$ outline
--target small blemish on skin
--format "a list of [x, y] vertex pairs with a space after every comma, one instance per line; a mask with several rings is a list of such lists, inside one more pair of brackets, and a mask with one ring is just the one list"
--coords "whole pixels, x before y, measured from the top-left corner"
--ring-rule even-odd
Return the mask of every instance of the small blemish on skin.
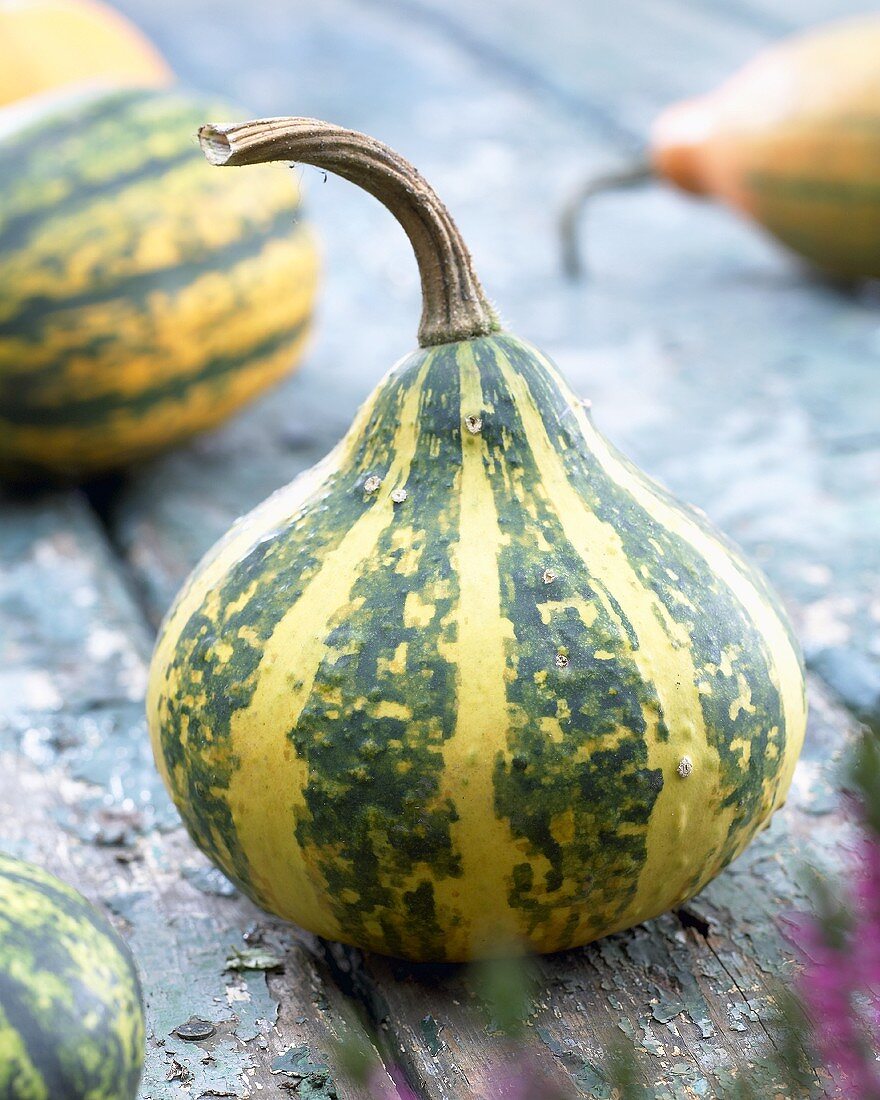
[[392, 491], [390, 495], [391, 500], [396, 504], [403, 503], [407, 498], [407, 491], [401, 487]]
[[557, 575], [554, 571], [548, 568], [543, 571], [542, 576], [542, 580], [544, 584], [548, 585], [555, 581]]
[[686, 778], [693, 772], [693, 762], [689, 756], [683, 756], [679, 762], [677, 769], [677, 774], [682, 778]]
[[465, 425], [468, 431], [469, 432], [474, 435], [478, 434], [482, 431], [483, 422], [481, 417], [473, 415], [465, 416]]
[[367, 477], [363, 484], [363, 489], [366, 494], [374, 494], [380, 487], [382, 482], [380, 477], [376, 475], [372, 475]]

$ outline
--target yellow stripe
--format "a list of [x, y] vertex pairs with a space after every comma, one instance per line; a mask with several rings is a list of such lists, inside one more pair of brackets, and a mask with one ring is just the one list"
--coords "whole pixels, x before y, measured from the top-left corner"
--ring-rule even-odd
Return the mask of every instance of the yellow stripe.
[[[631, 565], [617, 530], [596, 516], [569, 479], [557, 447], [551, 441], [529, 387], [507, 362], [503, 369], [540, 474], [540, 491], [547, 497], [569, 541], [584, 561], [589, 574], [612, 596], [627, 617], [637, 637], [638, 647], [629, 652], [645, 683], [656, 690], [671, 735], [665, 743], [659, 738], [657, 716], [653, 708], [643, 707], [649, 768], [661, 771], [664, 785], [654, 804], [647, 836], [647, 855], [633, 900], [618, 922], [618, 928], [655, 915], [687, 897], [693, 875], [707, 866], [721, 849], [733, 817], [733, 809], [721, 809], [721, 764], [717, 753], [708, 745], [688, 632], [673, 621], [665, 607]], [[693, 773], [685, 781], [676, 772], [684, 753], [694, 760]], [[608, 613], [616, 619], [612, 603], [598, 590]], [[691, 815], [701, 817], [700, 828], [692, 828]], [[621, 645], [626, 636], [621, 627]]]
[[[444, 743], [441, 800], [452, 799], [459, 819], [452, 827], [452, 837], [463, 864], [463, 878], [433, 883], [441, 921], [450, 928], [452, 913], [462, 918], [451, 929], [444, 946], [449, 959], [462, 959], [503, 949], [515, 942], [518, 916], [510, 910], [508, 900], [514, 864], [522, 861], [522, 854], [514, 847], [509, 830], [495, 815], [493, 773], [498, 753], [506, 754], [509, 723], [507, 700], [507, 646], [513, 649], [514, 625], [502, 614], [498, 557], [506, 539], [499, 527], [492, 486], [484, 464], [490, 453], [482, 436], [462, 432], [462, 467], [454, 490], [460, 501], [459, 536], [450, 560], [459, 582], [458, 605], [452, 613], [454, 641], [439, 646], [441, 655], [455, 666], [457, 688], [455, 733]], [[461, 421], [469, 414], [492, 413], [482, 394], [480, 374], [470, 344], [461, 344], [457, 352], [461, 383]]]
[[[278, 732], [294, 728], [311, 694], [320, 665], [333, 651], [326, 641], [333, 623], [348, 612], [353, 587], [376, 548], [380, 536], [393, 521], [396, 507], [389, 494], [395, 487], [405, 483], [416, 448], [422, 386], [429, 362], [427, 358], [414, 385], [409, 388], [400, 412], [400, 424], [388, 451], [392, 458], [380, 491], [365, 504], [362, 516], [351, 526], [335, 549], [326, 554], [321, 570], [307, 585], [265, 644], [256, 679], [256, 689], [248, 706], [232, 715], [230, 752], [239, 760], [226, 794], [242, 849], [247, 852], [252, 883], [268, 907], [279, 913], [295, 914], [298, 922], [310, 930], [339, 939], [345, 933], [321, 899], [328, 891], [315, 861], [322, 855], [314, 849], [302, 852], [293, 833], [298, 821], [309, 815], [303, 794], [308, 781], [308, 765], [296, 757], [287, 739]], [[266, 815], [265, 806], [275, 806], [275, 812]]]

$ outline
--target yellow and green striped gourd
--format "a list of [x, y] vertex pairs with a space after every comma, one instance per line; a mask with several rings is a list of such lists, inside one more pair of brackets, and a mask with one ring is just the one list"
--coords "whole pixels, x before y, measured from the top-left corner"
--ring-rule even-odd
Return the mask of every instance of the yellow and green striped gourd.
[[210, 102], [181, 90], [64, 89], [47, 97], [33, 97], [0, 110], [0, 475], [16, 478], [86, 476], [128, 463], [213, 426], [293, 368], [309, 331], [316, 281], [316, 250], [312, 234], [302, 219], [296, 178], [281, 168], [264, 168], [257, 179], [218, 178], [200, 155], [194, 133]]
[[515, 942], [540, 953], [576, 946], [657, 915], [694, 895], [738, 855], [784, 800], [804, 736], [805, 706], [802, 659], [782, 609], [763, 578], [701, 514], [681, 504], [632, 465], [596, 430], [589, 412], [543, 353], [500, 327], [449, 213], [410, 165], [373, 139], [314, 120], [283, 119], [201, 131], [206, 154], [218, 165], [294, 159], [338, 173], [381, 198], [406, 228], [420, 264], [424, 302], [419, 349], [391, 369], [333, 452], [238, 523], [196, 568], [164, 622], [152, 662], [147, 708], [157, 762], [193, 839], [256, 903], [323, 936], [415, 960], [466, 960]]
[[76, 891], [42, 869], [0, 853], [0, 1095], [5, 1100], [136, 1100], [144, 1056], [144, 1022], [140, 984], [131, 954], [107, 921]]

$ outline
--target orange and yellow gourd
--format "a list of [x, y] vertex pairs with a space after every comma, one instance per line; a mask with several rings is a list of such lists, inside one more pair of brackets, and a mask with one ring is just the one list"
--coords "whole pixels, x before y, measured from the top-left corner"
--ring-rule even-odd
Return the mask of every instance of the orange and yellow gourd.
[[654, 171], [685, 190], [721, 199], [761, 225], [802, 256], [833, 273], [848, 276], [880, 276], [880, 16], [871, 15], [832, 24], [784, 41], [765, 51], [714, 92], [671, 106], [657, 118], [651, 134], [650, 155]]
[[644, 160], [623, 171], [587, 181], [565, 209], [561, 220], [564, 266], [573, 276], [583, 268], [575, 228], [584, 201], [599, 193], [660, 178], [691, 194], [723, 202], [769, 232], [786, 246], [832, 276], [849, 279], [880, 276], [880, 15], [867, 15], [827, 25], [784, 40], [762, 52], [726, 82], [706, 94], [675, 103], [659, 114], [651, 128]]

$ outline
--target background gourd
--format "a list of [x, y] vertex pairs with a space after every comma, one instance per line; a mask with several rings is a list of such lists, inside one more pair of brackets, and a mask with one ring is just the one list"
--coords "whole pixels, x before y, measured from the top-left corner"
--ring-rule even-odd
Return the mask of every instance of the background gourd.
[[158, 52], [136, 27], [114, 10], [95, 0], [0, 0], [0, 106], [39, 93], [68, 84], [100, 81], [117, 85], [164, 86], [172, 82], [173, 74]]
[[0, 109], [0, 475], [14, 479], [81, 478], [128, 463], [213, 426], [293, 368], [309, 331], [317, 276], [316, 246], [302, 219], [297, 183], [291, 173], [266, 168], [254, 182], [212, 173], [194, 145], [195, 129], [217, 102], [176, 88], [65, 85], [42, 96], [28, 97]]
[[144, 1024], [140, 985], [131, 954], [110, 925], [78, 892], [39, 868], [0, 853], [0, 1095], [6, 1100], [32, 1100], [43, 1097], [60, 1100], [135, 1100], [144, 1058]]
[[491, 953], [515, 940], [538, 952], [573, 947], [651, 917], [695, 894], [743, 848], [785, 798], [805, 730], [804, 682], [799, 652], [783, 613], [762, 578], [701, 515], [679, 504], [625, 460], [596, 430], [585, 407], [542, 353], [501, 329], [473, 271], [468, 251], [447, 211], [411, 166], [378, 141], [312, 119], [286, 119], [201, 131], [206, 155], [218, 165], [294, 159], [340, 174], [380, 198], [404, 225], [419, 260], [424, 301], [419, 350], [397, 364], [380, 383], [335, 451], [238, 523], [195, 569], [163, 624], [152, 662], [147, 706], [157, 763], [193, 839], [255, 902], [324, 936], [412, 959], [462, 960]]
[[880, 16], [869, 15], [826, 26], [792, 38], [766, 50], [724, 84], [708, 94], [673, 105], [658, 116], [649, 138], [649, 165], [589, 182], [567, 209], [563, 219], [566, 268], [576, 275], [581, 265], [575, 231], [578, 214], [587, 197], [618, 185], [630, 185], [658, 176], [693, 194], [723, 201], [769, 231], [791, 249], [833, 275], [851, 277], [880, 276], [880, 160], [877, 137], [880, 120]]

